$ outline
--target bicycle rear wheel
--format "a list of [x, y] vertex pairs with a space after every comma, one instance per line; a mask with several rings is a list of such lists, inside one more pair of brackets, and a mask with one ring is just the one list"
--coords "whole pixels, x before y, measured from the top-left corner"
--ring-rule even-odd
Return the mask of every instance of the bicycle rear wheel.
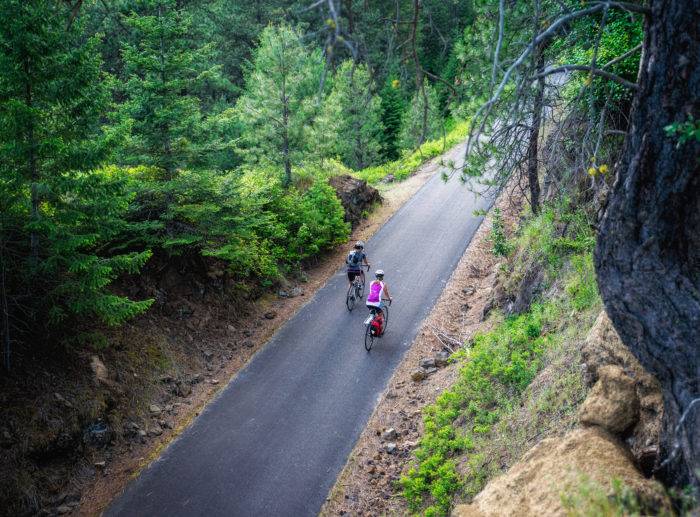
[[357, 300], [355, 294], [355, 286], [351, 285], [348, 290], [346, 297], [346, 306], [349, 311], [352, 311], [355, 306]]
[[371, 330], [372, 326], [371, 323], [367, 325], [366, 326], [366, 330], [365, 334], [364, 343], [365, 348], [368, 353], [371, 349], [375, 338], [372, 334]]

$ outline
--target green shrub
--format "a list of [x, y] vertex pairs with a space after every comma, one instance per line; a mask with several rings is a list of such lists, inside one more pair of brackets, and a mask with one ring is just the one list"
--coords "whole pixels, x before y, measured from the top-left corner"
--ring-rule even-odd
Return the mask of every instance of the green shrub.
[[435, 157], [440, 155], [464, 139], [468, 132], [468, 122], [456, 122], [454, 127], [445, 137], [426, 142], [414, 151], [403, 151], [400, 159], [377, 166], [365, 168], [360, 171], [355, 172], [355, 176], [365, 180], [371, 184], [376, 184], [389, 174], [393, 174], [396, 180], [403, 180], [409, 177], [425, 162]]
[[505, 234], [505, 229], [502, 214], [499, 208], [495, 208], [493, 212], [492, 221], [492, 226], [489, 239], [492, 244], [492, 253], [495, 255], [504, 257], [509, 255], [511, 251], [511, 247]]

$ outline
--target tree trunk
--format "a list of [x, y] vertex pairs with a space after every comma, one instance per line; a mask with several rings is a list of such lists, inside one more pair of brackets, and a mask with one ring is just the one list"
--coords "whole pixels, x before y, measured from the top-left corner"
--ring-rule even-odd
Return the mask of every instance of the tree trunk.
[[[537, 88], [533, 104], [532, 124], [529, 137], [528, 154], [528, 181], [530, 193], [530, 204], [533, 214], [538, 214], [540, 202], [540, 189], [538, 173], [538, 143], [540, 131], [542, 109], [545, 86], [545, 81], [544, 77], [539, 77], [537, 84]], [[544, 52], [539, 48], [537, 58], [537, 74], [540, 74], [544, 69]]]
[[678, 135], [668, 135], [665, 126], [700, 117], [700, 31], [698, 24], [700, 0], [656, 0], [651, 3], [652, 15], [648, 18], [639, 81], [639, 90], [634, 102], [628, 134], [607, 210], [600, 229], [595, 257], [599, 286], [607, 311], [624, 342], [648, 369], [657, 376], [664, 389], [665, 408], [661, 455], [658, 472], [666, 481], [679, 486], [700, 484], [700, 272], [700, 141], [693, 139], [681, 144]]

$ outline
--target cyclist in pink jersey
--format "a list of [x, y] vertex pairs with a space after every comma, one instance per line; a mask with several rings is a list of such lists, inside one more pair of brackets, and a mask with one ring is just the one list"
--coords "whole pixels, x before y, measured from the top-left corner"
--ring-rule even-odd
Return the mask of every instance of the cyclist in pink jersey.
[[375, 310], [382, 314], [383, 302], [385, 300], [393, 301], [389, 291], [388, 286], [384, 281], [384, 270], [376, 270], [375, 275], [376, 279], [370, 283], [366, 304], [370, 311]]

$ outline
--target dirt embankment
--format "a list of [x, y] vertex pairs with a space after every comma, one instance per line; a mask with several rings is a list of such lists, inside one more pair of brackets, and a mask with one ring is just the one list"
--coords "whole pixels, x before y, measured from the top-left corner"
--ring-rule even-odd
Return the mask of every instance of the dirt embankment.
[[582, 354], [591, 390], [578, 412], [579, 427], [562, 436], [546, 438], [531, 449], [503, 475], [492, 480], [470, 505], [458, 505], [452, 513], [456, 517], [535, 516], [558, 516], [573, 512], [577, 515], [593, 515], [603, 510], [596, 506], [596, 491], [604, 501], [610, 499], [622, 505], [633, 496], [641, 514], [657, 514], [664, 511], [670, 512], [670, 503], [662, 486], [644, 475], [651, 475], [658, 453], [663, 405], [659, 383], [646, 372], [621, 341], [606, 314], [602, 312], [585, 340]]
[[[108, 334], [101, 346], [80, 346], [49, 356], [16, 358], [14, 372], [0, 379], [0, 514], [14, 515], [99, 514], [126, 484], [199, 414], [208, 401], [236, 374], [272, 335], [342, 264], [348, 246], [340, 246], [262, 296], [228, 280], [224, 269], [185, 260], [176, 265], [161, 261], [159, 266], [152, 265], [138, 283], [124, 284], [120, 289], [133, 296], [152, 297], [157, 301], [148, 313]], [[369, 204], [377, 201], [377, 193], [356, 182], [343, 181], [338, 196], [352, 204], [348, 217], [355, 224], [351, 240], [367, 239], [432, 176], [437, 166], [432, 161], [403, 183], [379, 187], [384, 201], [368, 214]]]

